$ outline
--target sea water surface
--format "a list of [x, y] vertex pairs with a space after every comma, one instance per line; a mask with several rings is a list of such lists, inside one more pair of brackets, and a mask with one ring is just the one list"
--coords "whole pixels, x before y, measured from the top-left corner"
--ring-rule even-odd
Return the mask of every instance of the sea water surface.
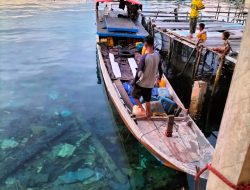
[[94, 4], [92, 0], [55, 1], [49, 0], [40, 1], [36, 0], [0, 0], [0, 190], [51, 190], [122, 189], [126, 190], [133, 189], [164, 189], [173, 190], [188, 186], [187, 178], [185, 174], [170, 169], [165, 167], [135, 140], [126, 128], [108, 99], [100, 77], [96, 62], [96, 34]]

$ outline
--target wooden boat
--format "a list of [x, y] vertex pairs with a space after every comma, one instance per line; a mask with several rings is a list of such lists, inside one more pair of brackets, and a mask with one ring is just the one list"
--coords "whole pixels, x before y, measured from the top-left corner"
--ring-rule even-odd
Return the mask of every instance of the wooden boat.
[[[119, 43], [119, 39], [128, 43], [133, 43], [141, 41], [147, 34], [138, 21], [134, 21], [134, 25], [138, 27], [139, 31], [134, 33], [121, 31], [113, 32], [108, 31], [109, 24], [107, 22], [105, 27], [103, 27], [105, 18], [108, 17], [114, 17], [115, 13], [109, 14], [109, 16], [103, 16], [103, 11], [98, 10], [97, 17], [97, 53], [101, 72], [105, 85], [107, 93], [114, 104], [122, 119], [128, 129], [141, 144], [166, 166], [178, 170], [185, 172], [192, 175], [196, 174], [198, 168], [203, 168], [206, 164], [211, 162], [212, 156], [214, 149], [208, 141], [195, 123], [187, 113], [182, 103], [168, 81], [166, 79], [166, 87], [172, 96], [173, 101], [177, 103], [179, 107], [183, 108], [180, 114], [183, 117], [174, 117], [174, 128], [172, 137], [167, 137], [165, 135], [168, 117], [161, 117], [146, 119], [134, 117], [131, 110], [133, 106], [122, 84], [123, 80], [122, 73], [119, 69], [120, 64], [110, 53], [111, 49]], [[134, 76], [136, 65], [132, 64], [130, 59], [129, 65], [132, 75]], [[128, 25], [121, 20], [122, 24], [116, 27], [121, 27], [124, 29]], [[207, 178], [208, 173], [204, 173], [201, 177]], [[115, 72], [118, 77], [113, 77]], [[104, 1], [106, 0], [98, 0], [97, 2]], [[108, 54], [109, 56], [104, 56], [104, 54]], [[109, 42], [110, 38], [113, 42]], [[110, 72], [110, 67], [112, 68], [111, 73]], [[104, 46], [105, 43], [109, 45]], [[117, 20], [119, 18], [115, 16]]]

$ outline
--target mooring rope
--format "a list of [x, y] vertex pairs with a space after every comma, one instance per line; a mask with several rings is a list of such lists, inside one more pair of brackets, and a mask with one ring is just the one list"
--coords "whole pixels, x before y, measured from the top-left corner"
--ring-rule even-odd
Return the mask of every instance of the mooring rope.
[[[216, 176], [228, 186], [235, 190], [250, 190], [250, 184], [246, 185], [236, 185], [226, 178], [226, 177], [213, 167], [212, 166], [211, 164], [207, 164], [202, 170], [198, 171], [194, 179], [195, 181], [194, 186], [194, 190], [196, 190], [197, 188], [197, 181], [199, 185], [200, 179], [200, 175], [204, 173], [204, 172], [208, 170], [209, 171], [211, 172]], [[198, 190], [200, 190], [200, 186], [199, 187], [198, 185]]]

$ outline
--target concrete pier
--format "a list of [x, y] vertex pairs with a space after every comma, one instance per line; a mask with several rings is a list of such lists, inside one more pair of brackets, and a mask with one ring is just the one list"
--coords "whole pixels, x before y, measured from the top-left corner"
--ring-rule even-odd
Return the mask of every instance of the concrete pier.
[[[245, 29], [243, 39], [241, 44], [240, 53], [233, 76], [229, 93], [222, 120], [215, 152], [213, 157], [212, 166], [222, 173], [225, 177], [235, 184], [250, 184], [250, 55], [249, 51], [250, 47], [250, 15], [249, 13], [247, 23]], [[207, 190], [231, 190], [231, 188], [226, 185], [219, 179], [215, 175], [210, 172], [207, 185]]]

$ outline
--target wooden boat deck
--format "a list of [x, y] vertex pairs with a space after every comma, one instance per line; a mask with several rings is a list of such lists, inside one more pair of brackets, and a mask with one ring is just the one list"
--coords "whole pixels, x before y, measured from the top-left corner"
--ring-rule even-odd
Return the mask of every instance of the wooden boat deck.
[[173, 137], [169, 138], [165, 136], [166, 126], [166, 121], [149, 121], [147, 120], [143, 121], [139, 120], [141, 121], [137, 121], [138, 127], [142, 133], [141, 140], [148, 143], [150, 147], [153, 147], [155, 151], [160, 152], [164, 157], [168, 156], [167, 160], [171, 163], [176, 166], [181, 170], [191, 174], [195, 175], [194, 165], [199, 167], [203, 166], [207, 163], [211, 162], [213, 149], [200, 133], [198, 129], [194, 126], [190, 128], [187, 125], [185, 120], [179, 121], [175, 121], [175, 125], [173, 133]]

